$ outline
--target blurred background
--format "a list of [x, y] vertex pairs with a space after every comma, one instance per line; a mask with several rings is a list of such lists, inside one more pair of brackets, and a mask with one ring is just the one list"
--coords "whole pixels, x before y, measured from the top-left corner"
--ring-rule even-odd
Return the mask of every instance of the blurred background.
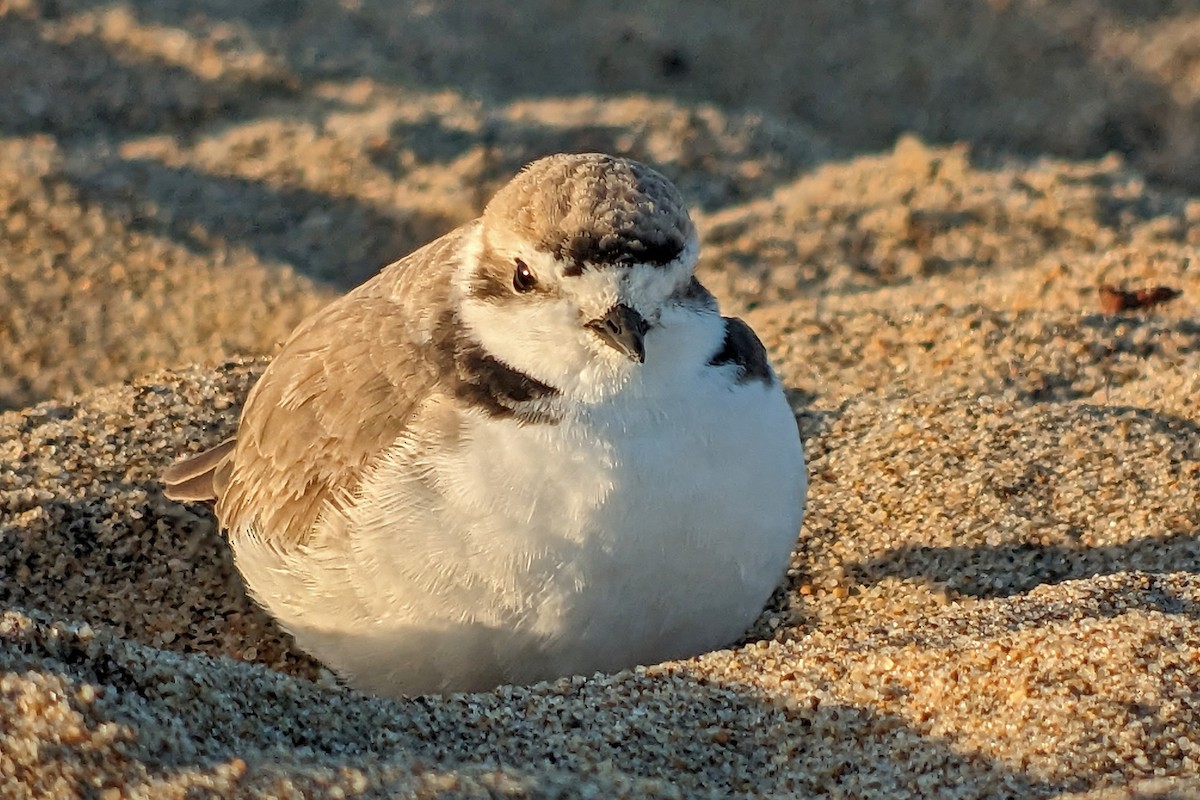
[[[675, 179], [694, 206], [708, 246], [732, 272], [714, 286], [734, 310], [780, 299], [750, 267], [760, 257], [797, 266], [788, 289], [822, 293], [865, 288], [963, 264], [943, 253], [906, 271], [916, 240], [971, 223], [953, 197], [893, 248], [858, 208], [845, 212], [849, 233], [807, 249], [794, 245], [800, 232], [823, 224], [820, 198], [846, 190], [841, 173], [820, 173], [823, 164], [860, 164], [847, 205], [875, 190], [861, 175], [874, 167], [854, 159], [904, 143], [919, 164], [936, 161], [925, 148], [961, 141], [960, 157], [979, 170], [1015, 159], [1100, 159], [1100, 175], [1129, 168], [1172, 197], [1186, 197], [1200, 188], [1200, 6], [1183, 0], [996, 0], [972, 2], [811, 0], [807, 2], [653, 2], [290, 0], [0, 0], [0, 409], [13, 408], [159, 368], [271, 351], [300, 318], [383, 265], [476, 214], [497, 186], [532, 157], [561, 150], [606, 150], [645, 159]], [[810, 202], [785, 221], [771, 197], [813, 173]], [[741, 237], [754, 222], [754, 247], [719, 249]], [[999, 256], [984, 254], [963, 267], [993, 266]], [[1087, 213], [1120, 215], [1122, 208], [1090, 209]], [[824, 258], [830, 267], [801, 269]]]

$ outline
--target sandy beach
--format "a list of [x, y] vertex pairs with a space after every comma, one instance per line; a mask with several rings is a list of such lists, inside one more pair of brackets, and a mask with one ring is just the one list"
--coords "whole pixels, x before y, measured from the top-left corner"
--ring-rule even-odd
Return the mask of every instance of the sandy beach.
[[[1188, 3], [1099, 0], [932, 3], [571, 3], [530, 0], [494, 7], [464, 2], [0, 0], [0, 798], [523, 797], [1200, 798], [1200, 12]], [[723, 304], [757, 329], [788, 392], [807, 451], [811, 481], [807, 514], [786, 579], [742, 641], [699, 658], [480, 694], [386, 700], [345, 689], [249, 599], [209, 508], [166, 501], [157, 475], [179, 456], [229, 436], [249, 388], [297, 322], [387, 263], [477, 215], [493, 191], [533, 157], [586, 149], [644, 159], [675, 181], [692, 206], [703, 244], [699, 274]], [[1168, 302], [1116, 309], [1114, 297], [1159, 286]]]

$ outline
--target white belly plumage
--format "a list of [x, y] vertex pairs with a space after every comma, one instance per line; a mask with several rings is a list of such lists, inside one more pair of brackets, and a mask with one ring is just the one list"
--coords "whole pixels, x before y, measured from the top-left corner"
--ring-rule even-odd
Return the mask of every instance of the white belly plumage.
[[471, 412], [460, 445], [432, 450], [402, 439], [366, 478], [345, 514], [325, 516], [312, 540], [298, 552], [282, 553], [246, 531], [232, 537], [239, 567], [256, 596], [308, 650], [364, 689], [387, 695], [474, 689], [608, 670], [692, 655], [728, 644], [747, 628], [783, 576], [802, 521], [806, 479], [800, 442], [792, 414], [778, 385], [716, 383], [650, 403], [643, 398], [616, 399], [558, 424], [521, 425]]

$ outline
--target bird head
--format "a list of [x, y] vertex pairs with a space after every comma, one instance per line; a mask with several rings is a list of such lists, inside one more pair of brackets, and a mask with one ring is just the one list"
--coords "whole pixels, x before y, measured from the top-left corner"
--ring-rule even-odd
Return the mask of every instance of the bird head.
[[463, 320], [488, 353], [529, 376], [573, 394], [606, 394], [643, 370], [659, 369], [658, 359], [676, 359], [671, 349], [672, 328], [691, 315], [717, 316], [715, 300], [694, 278], [700, 244], [681, 194], [664, 176], [640, 162], [599, 154], [555, 155], [533, 162], [504, 186], [487, 205], [459, 270]]

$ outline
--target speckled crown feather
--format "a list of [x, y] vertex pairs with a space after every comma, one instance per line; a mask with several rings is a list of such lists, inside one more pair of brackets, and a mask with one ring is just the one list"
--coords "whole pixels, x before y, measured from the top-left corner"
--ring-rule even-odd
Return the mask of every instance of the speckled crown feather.
[[597, 153], [553, 155], [531, 163], [496, 194], [484, 211], [484, 226], [504, 226], [532, 242], [536, 247], [561, 259], [597, 264], [668, 263], [677, 258], [695, 231], [682, 196], [667, 178], [640, 162]]

